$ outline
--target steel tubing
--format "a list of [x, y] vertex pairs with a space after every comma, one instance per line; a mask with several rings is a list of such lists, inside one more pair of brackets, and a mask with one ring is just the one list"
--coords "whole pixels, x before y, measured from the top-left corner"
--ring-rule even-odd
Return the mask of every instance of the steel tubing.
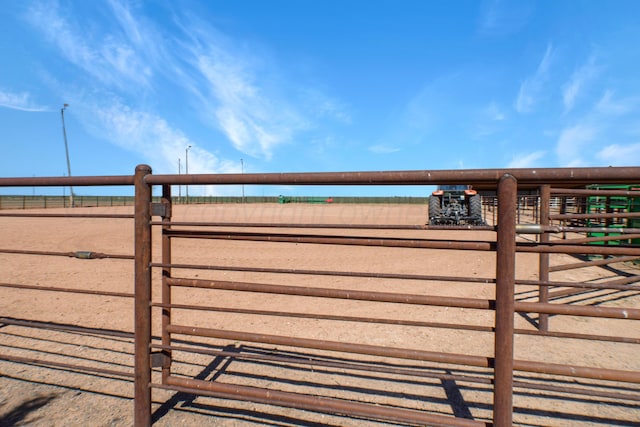
[[536, 253], [553, 253], [576, 254], [611, 255], [629, 255], [640, 256], [640, 247], [634, 247], [591, 245], [580, 245], [562, 244], [561, 241], [553, 241], [546, 245], [531, 243], [518, 243], [516, 247], [517, 252]]
[[59, 256], [83, 259], [117, 259], [134, 260], [134, 255], [112, 254], [106, 254], [97, 252], [83, 251], [72, 251], [68, 252], [50, 251], [24, 250], [12, 249], [0, 249], [0, 253], [27, 255], [52, 256]]
[[134, 311], [135, 327], [134, 331], [135, 343], [134, 418], [134, 425], [138, 427], [151, 426], [151, 363], [150, 359], [151, 327], [151, 269], [150, 265], [152, 257], [151, 230], [150, 222], [151, 218], [151, 206], [152, 194], [151, 187], [144, 182], [144, 177], [151, 173], [151, 167], [144, 165], [138, 165], [135, 172], [135, 219], [134, 224], [135, 234], [134, 238], [135, 250], [134, 284], [135, 294]]
[[124, 331], [102, 329], [85, 327], [65, 324], [58, 324], [49, 322], [33, 321], [24, 320], [4, 317], [0, 317], [0, 322], [1, 324], [25, 327], [68, 332], [74, 332], [88, 334], [102, 335], [122, 338], [133, 339], [133, 333]]
[[572, 245], [577, 244], [603, 242], [618, 241], [623, 240], [636, 239], [640, 238], [640, 234], [630, 234], [619, 235], [615, 235], [595, 237], [591, 237], [576, 239], [564, 239], [560, 241], [553, 243], [562, 244], [568, 244]]
[[[545, 184], [540, 187], [540, 223], [541, 227], [548, 227], [550, 223], [549, 217], [550, 211], [550, 185]], [[549, 265], [550, 265], [548, 253], [539, 253], [539, 266], [538, 277], [540, 282], [549, 282]], [[539, 313], [539, 318], [538, 327], [540, 331], [547, 332], [549, 329], [549, 316], [545, 313]], [[549, 290], [547, 286], [540, 286], [538, 294], [539, 301], [543, 303], [547, 303]], [[547, 244], [550, 239], [550, 235], [547, 233], [542, 233], [538, 241], [543, 244]]]
[[600, 368], [567, 365], [539, 362], [520, 360], [514, 360], [514, 370], [546, 374], [560, 375], [569, 377], [573, 377], [632, 383], [640, 383], [640, 372], [634, 371], [629, 371]]
[[516, 229], [517, 194], [518, 182], [512, 175], [504, 175], [500, 180], [498, 186], [498, 222], [496, 264], [496, 289], [494, 346], [495, 350], [494, 371], [494, 380], [493, 419], [495, 427], [508, 427], [512, 426], [513, 400], [514, 330], [514, 309]]
[[411, 349], [380, 346], [301, 338], [225, 330], [178, 325], [169, 325], [168, 332], [176, 334], [207, 337], [237, 341], [255, 342], [269, 344], [349, 353], [423, 361], [481, 367], [489, 367], [492, 359], [488, 357], [449, 353], [435, 352]]
[[76, 213], [65, 214], [51, 213], [0, 213], [0, 217], [11, 217], [42, 218], [90, 218], [119, 219], [133, 219], [135, 215], [125, 214], [98, 214]]
[[637, 261], [640, 257], [634, 256], [628, 256], [626, 257], [613, 257], [601, 259], [568, 264], [551, 266], [549, 269], [549, 272], [562, 271], [581, 268], [593, 266], [609, 265], [615, 263]]
[[232, 351], [203, 349], [199, 348], [180, 346], [167, 346], [154, 344], [151, 348], [170, 351], [210, 355], [217, 357], [226, 357], [237, 360], [246, 361], [252, 361], [277, 363], [289, 365], [301, 365], [305, 366], [333, 368], [345, 370], [371, 372], [408, 376], [414, 378], [431, 378], [441, 380], [461, 381], [488, 385], [494, 383], [491, 378], [467, 375], [444, 374], [434, 370], [409, 367], [400, 367], [383, 363], [377, 364], [353, 361], [332, 361], [320, 358], [294, 356], [276, 356], [272, 354], [262, 354]]
[[473, 427], [486, 426], [486, 423], [478, 421], [428, 413], [411, 409], [377, 405], [368, 403], [339, 400], [332, 398], [308, 395], [256, 387], [228, 384], [170, 376], [167, 381], [168, 388], [188, 393], [231, 399], [248, 401], [328, 413], [353, 415], [367, 419], [377, 419], [395, 422], [404, 422], [417, 423], [421, 425], [440, 426]]
[[93, 186], [130, 186], [134, 185], [134, 176], [125, 175], [127, 176], [84, 176], [62, 177], [48, 177], [0, 178], [0, 187], [46, 187]]
[[8, 283], [0, 283], [0, 287], [35, 290], [44, 291], [61, 292], [81, 294], [97, 295], [102, 296], [121, 297], [130, 298], [134, 297], [134, 294], [130, 293], [104, 291], [81, 289], [67, 288], [33, 285], [14, 284]]
[[167, 278], [167, 284], [173, 286], [194, 287], [212, 289], [262, 293], [342, 299], [422, 305], [443, 306], [487, 310], [492, 308], [492, 301], [483, 299], [436, 296], [365, 291], [323, 288], [312, 288], [297, 286], [276, 285], [244, 282], [177, 278]]
[[640, 309], [628, 308], [608, 307], [560, 304], [545, 303], [527, 302], [518, 301], [514, 303], [516, 312], [525, 312], [542, 313], [563, 315], [576, 316], [595, 317], [617, 319], [623, 319], [640, 320]]
[[144, 180], [149, 184], [213, 184], [217, 185], [230, 184], [269, 184], [292, 185], [412, 185], [445, 184], [468, 184], [489, 186], [493, 189], [502, 176], [508, 173], [522, 184], [533, 185], [546, 183], [558, 186], [565, 184], [576, 187], [595, 183], [634, 183], [640, 175], [640, 167], [601, 167], [599, 168], [562, 168], [447, 170], [385, 171], [301, 173], [228, 174], [151, 175]]
[[551, 188], [551, 194], [573, 196], [577, 195], [584, 196], [600, 196], [604, 197], [609, 196], [637, 197], [640, 197], [640, 191], [615, 190], [601, 189], [573, 189]]
[[[162, 268], [161, 298], [164, 305], [162, 308], [162, 319], [161, 338], [163, 345], [171, 345], [171, 337], [167, 330], [167, 326], [171, 324], [171, 307], [166, 305], [171, 303], [171, 287], [167, 284], [167, 280], [172, 277], [172, 270], [170, 266], [172, 261], [171, 253], [172, 254], [171, 242], [166, 232], [171, 229], [172, 208], [171, 199], [171, 185], [163, 185], [162, 205], [165, 207], [162, 219], [162, 235], [161, 239], [162, 247], [162, 260], [164, 264], [169, 266]], [[165, 353], [166, 357], [163, 359], [162, 374], [163, 383], [165, 383], [170, 374], [172, 359], [171, 351], [169, 350]]]
[[243, 314], [299, 318], [304, 318], [322, 320], [347, 321], [352, 322], [371, 323], [434, 328], [440, 328], [486, 332], [493, 332], [493, 327], [485, 326], [443, 323], [380, 318], [321, 314], [260, 310], [233, 308], [178, 304], [166, 304], [152, 303], [153, 307], [171, 308], [189, 310], [197, 310], [230, 313]]
[[66, 363], [44, 360], [42, 359], [28, 358], [16, 356], [12, 356], [0, 354], [0, 360], [3, 360], [18, 363], [57, 368], [80, 371], [113, 376], [118, 376], [128, 378], [134, 377], [134, 373], [113, 370]]
[[172, 230], [168, 234], [172, 237], [247, 241], [264, 241], [273, 242], [327, 244], [390, 247], [415, 248], [450, 249], [463, 250], [490, 251], [494, 249], [495, 244], [491, 242], [414, 239], [353, 237], [322, 235], [305, 235], [277, 233], [226, 232], [218, 231]]
[[285, 274], [308, 275], [318, 275], [348, 277], [359, 277], [366, 278], [435, 281], [460, 282], [481, 283], [488, 284], [495, 283], [495, 279], [491, 278], [467, 277], [443, 276], [412, 274], [390, 273], [379, 273], [340, 271], [316, 270], [255, 267], [229, 266], [211, 265], [176, 264], [153, 263], [151, 267], [170, 267], [176, 269], [195, 269], [210, 270], [263, 273]]
[[573, 213], [571, 214], [553, 214], [548, 217], [553, 220], [585, 219], [600, 219], [629, 218], [636, 218], [640, 217], [640, 212], [622, 212], [618, 213], [604, 213], [582, 214]]

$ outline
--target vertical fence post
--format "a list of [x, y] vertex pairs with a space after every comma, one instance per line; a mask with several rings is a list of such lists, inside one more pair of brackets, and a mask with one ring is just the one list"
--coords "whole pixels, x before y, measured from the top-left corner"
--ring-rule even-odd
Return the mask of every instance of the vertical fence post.
[[498, 182], [498, 208], [496, 272], [495, 335], [494, 386], [494, 402], [493, 409], [494, 427], [507, 427], [512, 425], [513, 393], [514, 319], [514, 305], [516, 232], [517, 184], [516, 178], [506, 173]]
[[[550, 212], [550, 185], [546, 184], [540, 187], [540, 224], [544, 227], [550, 224], [549, 216]], [[540, 253], [539, 258], [539, 282], [549, 282], [549, 253]], [[539, 313], [538, 329], [543, 332], [548, 332], [549, 328], [549, 315], [545, 313]], [[549, 287], [547, 286], [539, 286], [539, 303], [548, 303]], [[548, 243], [550, 237], [548, 233], [544, 232], [540, 235], [540, 243], [543, 244]]]
[[138, 427], [151, 426], [151, 390], [150, 386], [151, 378], [150, 343], [151, 339], [151, 256], [151, 199], [152, 193], [151, 186], [144, 182], [145, 176], [151, 173], [151, 168], [146, 165], [138, 165], [135, 172], [135, 291], [134, 315], [135, 319], [135, 347], [134, 408], [134, 425]]
[[[163, 185], [162, 203], [165, 209], [162, 219], [163, 224], [162, 229], [162, 262], [165, 266], [162, 270], [162, 304], [171, 304], [171, 288], [167, 283], [167, 279], [171, 278], [171, 267], [167, 266], [172, 263], [171, 256], [171, 240], [166, 232], [171, 229], [172, 210], [171, 185]], [[171, 346], [171, 335], [166, 331], [171, 322], [171, 308], [166, 306], [162, 308], [162, 344], [165, 346]], [[164, 349], [162, 353], [166, 356], [163, 358], [162, 377], [163, 384], [165, 384], [170, 374], [172, 355], [170, 349]]]

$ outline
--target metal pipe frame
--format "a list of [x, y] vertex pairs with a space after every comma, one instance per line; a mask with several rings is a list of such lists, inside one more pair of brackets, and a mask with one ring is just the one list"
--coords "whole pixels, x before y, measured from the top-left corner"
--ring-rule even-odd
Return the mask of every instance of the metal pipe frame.
[[[602, 283], [566, 283], [549, 280], [548, 274], [561, 268], [548, 266], [548, 257], [551, 253], [617, 255], [623, 260], [640, 258], [640, 248], [632, 245], [600, 246], [588, 245], [594, 239], [550, 240], [549, 234], [563, 232], [608, 232], [625, 234], [615, 240], [635, 239], [640, 229], [617, 229], [610, 227], [580, 227], [551, 225], [551, 221], [597, 219], [638, 218], [640, 213], [605, 213], [601, 214], [567, 213], [570, 207], [563, 198], [560, 214], [550, 214], [550, 195], [639, 197], [640, 191], [586, 190], [580, 187], [590, 184], [637, 184], [640, 168], [593, 168], [359, 172], [246, 174], [153, 175], [149, 166], [139, 164], [133, 176], [21, 178], [0, 178], [0, 187], [66, 186], [135, 186], [135, 215], [68, 214], [24, 214], [0, 213], [1, 217], [134, 218], [135, 240], [135, 276], [134, 422], [137, 427], [151, 425], [151, 390], [155, 387], [221, 397], [398, 421], [438, 425], [487, 425], [482, 422], [442, 416], [401, 408], [391, 408], [277, 391], [180, 378], [171, 376], [172, 334], [199, 336], [433, 362], [494, 369], [493, 426], [508, 426], [513, 422], [513, 387], [536, 388], [534, 383], [514, 381], [513, 371], [519, 371], [640, 384], [640, 373], [608, 369], [514, 360], [514, 335], [518, 333], [581, 339], [597, 339], [638, 344], [638, 338], [606, 337], [550, 331], [548, 322], [541, 320], [550, 314], [640, 320], [640, 309], [556, 304], [548, 303], [550, 285], [602, 289], [636, 290], [635, 278], [623, 278]], [[481, 228], [497, 231], [497, 241], [454, 241], [268, 233], [190, 230], [176, 229], [172, 226], [203, 227], [308, 228], [418, 230], [455, 229], [451, 227], [384, 225], [217, 223], [172, 222], [170, 185], [234, 185], [243, 184], [310, 185], [405, 185], [470, 184], [482, 191], [498, 190], [498, 225]], [[171, 304], [171, 286], [188, 286], [239, 291], [398, 303], [459, 307], [495, 311], [495, 327], [424, 322], [405, 322], [389, 318], [389, 323], [413, 326], [458, 328], [495, 333], [494, 357], [477, 356], [260, 334], [171, 324], [171, 309], [196, 309], [191, 305]], [[301, 243], [486, 251], [496, 251], [496, 279], [361, 273], [350, 273], [354, 276], [496, 284], [496, 301], [478, 299], [258, 284], [249, 282], [207, 281], [172, 277], [172, 268], [248, 271], [291, 274], [348, 275], [343, 272], [322, 272], [307, 270], [178, 265], [171, 262], [171, 243], [174, 238], [223, 239]], [[531, 191], [540, 190], [540, 225], [517, 226], [519, 191]], [[515, 280], [515, 256], [517, 252], [540, 254], [539, 281]], [[78, 252], [29, 251], [0, 249], [0, 253], [95, 258], [133, 258], [129, 256]], [[541, 319], [539, 331], [514, 329], [515, 312], [539, 313]], [[162, 264], [152, 264], [151, 225], [162, 226]], [[159, 348], [163, 351], [162, 384], [151, 383], [151, 348]], [[160, 307], [162, 314], [162, 344], [154, 345], [151, 340], [151, 307]], [[152, 221], [152, 185], [163, 185], [162, 203], [166, 209], [161, 221]], [[538, 302], [514, 301], [514, 289], [519, 284], [539, 286]], [[151, 268], [162, 268], [162, 303], [153, 303], [151, 297]], [[0, 283], [0, 287], [67, 292], [71, 289]], [[322, 316], [326, 319], [385, 323], [384, 319], [351, 316]], [[541, 234], [538, 243], [516, 242], [516, 233]], [[580, 394], [579, 389], [542, 384], [537, 388]], [[302, 316], [306, 314], [254, 310], [251, 314], [264, 315]], [[132, 295], [95, 291], [78, 292], [127, 297]], [[206, 307], [215, 310], [246, 313], [238, 309]], [[604, 395], [595, 390], [583, 394]]]

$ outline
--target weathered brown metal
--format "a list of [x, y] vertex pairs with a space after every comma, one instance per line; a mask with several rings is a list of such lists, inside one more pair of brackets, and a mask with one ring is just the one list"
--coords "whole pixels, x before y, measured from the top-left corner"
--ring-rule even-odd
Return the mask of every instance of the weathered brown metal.
[[166, 279], [167, 284], [171, 286], [177, 286], [239, 291], [315, 297], [383, 302], [453, 307], [486, 310], [492, 308], [492, 300], [482, 299], [437, 296], [365, 291], [327, 288], [314, 288], [310, 287], [277, 285], [247, 282], [175, 278]]
[[45, 291], [59, 292], [83, 294], [117, 297], [133, 298], [135, 294], [129, 293], [106, 291], [92, 290], [72, 288], [66, 288], [36, 285], [13, 284], [9, 283], [0, 283], [0, 287]]
[[262, 343], [286, 346], [306, 348], [387, 357], [402, 359], [425, 361], [482, 367], [489, 367], [491, 362], [489, 357], [450, 353], [426, 351], [407, 348], [388, 347], [371, 345], [302, 338], [226, 330], [179, 325], [169, 325], [168, 331], [175, 334], [223, 339], [235, 341]]
[[[163, 193], [161, 202], [165, 207], [163, 211], [164, 215], [162, 218], [162, 262], [167, 266], [162, 268], [162, 285], [161, 296], [163, 304], [170, 304], [171, 300], [171, 288], [166, 281], [172, 276], [172, 270], [170, 266], [172, 261], [171, 254], [171, 242], [169, 237], [166, 232], [171, 229], [172, 210], [171, 185], [163, 185]], [[161, 336], [162, 344], [168, 346], [171, 344], [171, 337], [166, 328], [171, 324], [171, 307], [166, 305], [162, 307], [162, 329]], [[162, 369], [162, 382], [166, 383], [167, 379], [170, 375], [171, 364], [172, 360], [171, 350], [167, 350], [164, 354]]]
[[4, 178], [0, 177], [0, 187], [53, 187], [57, 186], [61, 187], [78, 186], [134, 186], [134, 176], [130, 175], [123, 176], [84, 176], [62, 177], [34, 177], [26, 178], [10, 177]]
[[308, 313], [290, 312], [267, 310], [247, 309], [213, 306], [209, 306], [182, 304], [174, 304], [152, 303], [153, 307], [171, 308], [189, 310], [199, 310], [204, 311], [271, 316], [326, 320], [345, 321], [378, 324], [384, 324], [408, 326], [418, 327], [439, 328], [485, 332], [493, 332], [494, 328], [490, 326], [445, 323], [437, 322], [415, 321], [374, 317], [335, 315]]
[[621, 212], [617, 213], [600, 213], [580, 214], [576, 213], [562, 214], [552, 214], [548, 217], [553, 220], [566, 220], [589, 219], [605, 219], [628, 218], [640, 218], [640, 212]]
[[595, 266], [599, 266], [612, 264], [617, 263], [630, 262], [640, 259], [636, 256], [628, 256], [626, 257], [613, 257], [580, 262], [576, 263], [557, 265], [549, 267], [549, 272], [563, 271], [568, 270], [588, 267]]
[[494, 352], [494, 377], [493, 422], [496, 427], [508, 427], [512, 425], [513, 401], [514, 331], [514, 309], [516, 226], [517, 194], [518, 182], [512, 175], [503, 175], [498, 185], [498, 225], [496, 259], [496, 286]]
[[515, 303], [515, 310], [518, 312], [529, 312], [578, 316], [597, 317], [617, 319], [627, 319], [640, 320], [640, 309], [612, 307], [593, 306], [544, 303], [517, 301]]
[[135, 215], [129, 214], [101, 214], [79, 213], [70, 213], [66, 214], [56, 213], [30, 213], [4, 212], [0, 212], [0, 217], [14, 217], [19, 218], [23, 217], [30, 218], [84, 218], [107, 219], [133, 219]]
[[[549, 217], [550, 211], [550, 198], [551, 190], [550, 185], [545, 184], [540, 187], [540, 225], [543, 227], [548, 227], [550, 223]], [[549, 282], [549, 253], [540, 253], [539, 258], [539, 266], [538, 277], [540, 282]], [[547, 332], [549, 329], [549, 316], [545, 313], [539, 313], [538, 328], [540, 331]], [[540, 285], [538, 298], [541, 303], [548, 303], [548, 287]], [[549, 242], [550, 238], [549, 234], [543, 233], [540, 237], [539, 241], [541, 244], [545, 244]]]
[[58, 362], [50, 360], [45, 360], [41, 358], [30, 358], [0, 354], [0, 360], [4, 360], [14, 362], [39, 366], [59, 368], [83, 372], [128, 378], [134, 377], [134, 373], [123, 371], [119, 371], [115, 370], [68, 363]]
[[338, 414], [348, 414], [363, 417], [398, 422], [418, 423], [419, 425], [440, 426], [470, 427], [487, 426], [487, 423], [468, 419], [449, 417], [415, 410], [334, 399], [325, 397], [313, 396], [256, 387], [236, 385], [171, 376], [167, 382], [168, 386], [162, 387], [187, 393], [197, 390], [202, 395], [263, 403]]
[[542, 183], [578, 188], [592, 183], [633, 183], [640, 174], [640, 167], [618, 167], [602, 168], [552, 168], [530, 169], [490, 169], [468, 170], [436, 170], [356, 172], [288, 173], [248, 174], [153, 175], [146, 179], [147, 184], [213, 184], [217, 185], [230, 184], [264, 184], [299, 185], [401, 185], [450, 184], [471, 184], [480, 189], [494, 188], [502, 176], [509, 174], [519, 181], [522, 187], [532, 185], [537, 187]]
[[574, 189], [552, 188], [551, 193], [555, 195], [579, 196], [600, 196], [604, 197], [609, 196], [638, 197], [640, 197], [640, 191], [615, 190], [605, 189]]
[[640, 372], [609, 369], [569, 365], [565, 365], [521, 360], [515, 360], [513, 366], [515, 370], [538, 373], [560, 375], [570, 377], [574, 377], [603, 380], [631, 383], [640, 383]]
[[134, 255], [112, 254], [107, 254], [98, 252], [86, 251], [72, 251], [68, 252], [52, 251], [25, 250], [15, 249], [6, 249], [0, 249], [0, 253], [24, 255], [53, 256], [69, 257], [83, 259], [117, 259], [134, 260]]
[[139, 165], [135, 171], [135, 255], [134, 280], [135, 298], [134, 307], [135, 329], [135, 370], [134, 393], [134, 423], [136, 427], [151, 426], [151, 366], [150, 355], [151, 329], [151, 271], [150, 265], [152, 257], [151, 230], [150, 224], [152, 191], [150, 186], [144, 182], [144, 178], [151, 173], [151, 167], [144, 165]]
[[495, 244], [491, 242], [416, 239], [382, 238], [352, 237], [329, 235], [306, 235], [279, 233], [240, 232], [218, 231], [177, 230], [171, 230], [168, 234], [172, 237], [206, 239], [265, 241], [287, 243], [307, 243], [324, 244], [370, 246], [416, 248], [445, 249], [488, 251], [493, 250]]
[[377, 273], [367, 272], [341, 271], [317, 270], [286, 268], [252, 267], [236, 266], [189, 264], [176, 263], [168, 265], [161, 263], [153, 263], [152, 266], [158, 268], [171, 267], [177, 269], [186, 269], [247, 272], [284, 274], [307, 275], [317, 275], [366, 278], [387, 279], [417, 280], [428, 281], [460, 282], [479, 283], [490, 284], [495, 283], [495, 279], [491, 278], [428, 275], [414, 274], [388, 273], [381, 272]]

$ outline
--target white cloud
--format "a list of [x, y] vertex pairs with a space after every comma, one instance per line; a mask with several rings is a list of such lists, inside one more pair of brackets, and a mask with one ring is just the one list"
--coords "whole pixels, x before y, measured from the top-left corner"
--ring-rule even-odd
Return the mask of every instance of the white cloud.
[[613, 115], [623, 115], [632, 112], [639, 103], [637, 98], [614, 99], [614, 92], [607, 89], [596, 105], [596, 111], [604, 114]]
[[604, 164], [608, 166], [631, 166], [640, 164], [640, 143], [626, 145], [620, 144], [613, 144], [607, 146], [597, 153], [597, 158]]
[[0, 106], [11, 109], [32, 112], [44, 112], [53, 111], [50, 109], [36, 104], [31, 101], [31, 96], [28, 92], [16, 93], [8, 92], [4, 91], [0, 91]]
[[485, 0], [482, 5], [480, 12], [479, 31], [484, 34], [493, 35], [507, 35], [518, 31], [528, 23], [533, 10], [533, 2], [522, 0], [516, 2], [500, 0]]
[[538, 160], [542, 159], [546, 155], [546, 151], [542, 150], [524, 155], [519, 156], [515, 158], [508, 164], [507, 168], [527, 168], [536, 167]]
[[551, 44], [549, 44], [542, 59], [539, 63], [535, 73], [531, 76], [524, 80], [520, 87], [518, 95], [515, 104], [516, 111], [520, 113], [527, 113], [532, 111], [534, 106], [537, 102], [540, 95], [548, 78], [549, 70], [553, 57], [553, 49]]
[[575, 165], [574, 161], [581, 162], [583, 151], [596, 137], [598, 130], [593, 126], [586, 124], [579, 124], [563, 129], [561, 132], [556, 145], [556, 154], [563, 165]]
[[372, 146], [368, 147], [368, 150], [376, 154], [388, 154], [398, 152], [402, 150], [399, 148], [383, 144], [377, 144]]
[[587, 85], [595, 78], [596, 78], [599, 72], [599, 68], [596, 64], [595, 60], [595, 56], [592, 55], [587, 62], [573, 73], [570, 79], [563, 87], [563, 101], [565, 112], [572, 110], [575, 104], [576, 100]]
[[502, 121], [506, 119], [506, 115], [504, 111], [494, 102], [492, 102], [485, 108], [484, 112], [487, 117], [491, 120], [496, 121]]
[[29, 9], [28, 18], [34, 28], [42, 32], [52, 43], [58, 47], [67, 60], [83, 70], [104, 84], [120, 88], [144, 86], [149, 85], [152, 72], [145, 58], [141, 57], [139, 50], [135, 50], [127, 41], [123, 34], [114, 32], [105, 35], [102, 40], [94, 40], [95, 36], [100, 32], [91, 30], [87, 22], [71, 22], [59, 12], [57, 3], [51, 2], [36, 3]]

